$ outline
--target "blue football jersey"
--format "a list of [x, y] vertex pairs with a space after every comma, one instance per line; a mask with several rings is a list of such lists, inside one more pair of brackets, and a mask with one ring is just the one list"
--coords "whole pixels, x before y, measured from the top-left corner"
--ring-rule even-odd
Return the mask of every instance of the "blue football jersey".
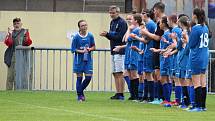
[[[181, 42], [182, 34], [182, 29], [177, 26], [175, 27], [171, 30], [171, 33], [176, 33], [177, 39], [178, 40], [177, 44], [177, 48], [179, 51], [182, 47], [182, 40]], [[170, 57], [170, 62], [171, 60], [170, 64], [170, 68], [173, 70], [177, 69], [177, 53], [175, 54]]]
[[[153, 48], [154, 44], [154, 40], [150, 40], [152, 39], [148, 40], [148, 43], [145, 44], [145, 48], [144, 55], [145, 58], [151, 58], [153, 56], [153, 52], [149, 49], [152, 48]], [[151, 33], [155, 33], [155, 32], [157, 28], [157, 24], [152, 20], [150, 20], [150, 21], [146, 23], [146, 27], [149, 32]]]
[[[160, 41], [160, 47], [161, 51], [162, 49], [166, 49], [172, 42], [172, 40], [169, 36], [170, 32], [169, 30], [166, 30], [162, 36], [162, 39]], [[170, 58], [169, 57], [165, 58], [164, 59], [163, 55], [160, 55], [160, 66], [161, 70], [163, 68], [170, 68]], [[164, 38], [167, 42], [168, 40], [168, 43], [164, 42], [163, 40]]]
[[190, 63], [191, 69], [206, 69], [208, 64], [209, 50], [208, 52], [209, 36], [208, 38], [209, 34], [208, 27], [206, 25], [202, 25], [198, 24], [194, 26], [193, 25], [189, 38], [189, 42], [188, 44], [190, 48]]
[[[136, 46], [138, 49], [139, 45], [140, 42], [139, 41], [134, 39], [130, 37], [128, 37], [127, 45], [126, 47], [125, 60], [125, 64], [132, 64], [137, 65], [138, 63], [138, 58], [139, 54], [138, 52], [131, 49], [130, 47], [132, 46]], [[141, 28], [137, 27], [133, 29], [131, 33], [135, 34], [140, 37], [141, 36], [140, 33], [140, 29]]]
[[[74, 36], [71, 47], [71, 50], [74, 54], [74, 64], [79, 64], [83, 61], [84, 57], [84, 54], [82, 53], [77, 53], [76, 50], [83, 50], [87, 47], [91, 47], [95, 46], [95, 43], [94, 38], [92, 34], [93, 33], [88, 32], [86, 36], [81, 36], [79, 33]], [[88, 57], [87, 61], [88, 60], [90, 62], [92, 62], [91, 52], [89, 52]]]

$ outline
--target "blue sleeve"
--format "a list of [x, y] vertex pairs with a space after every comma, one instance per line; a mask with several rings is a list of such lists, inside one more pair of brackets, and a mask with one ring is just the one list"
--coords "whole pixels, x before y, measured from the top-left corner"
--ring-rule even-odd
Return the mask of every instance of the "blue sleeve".
[[118, 24], [118, 28], [119, 26], [118, 31], [114, 32], [107, 33], [106, 37], [110, 40], [117, 41], [118, 40], [119, 41], [120, 40], [121, 41], [123, 37], [127, 30], [127, 23], [123, 21], [120, 21]]
[[140, 30], [139, 32], [140, 29], [136, 29], [131, 33], [138, 35], [136, 36], [140, 36], [140, 32], [139, 34]]
[[72, 53], [76, 52], [77, 48], [77, 39], [76, 35], [73, 39], [71, 46], [71, 51]]
[[188, 44], [190, 48], [194, 48], [198, 43], [199, 39], [197, 31], [198, 30], [194, 27], [193, 27], [190, 34], [189, 39], [189, 43]]
[[[140, 36], [139, 29], [136, 29], [132, 30], [131, 34], [132, 33], [138, 36], [139, 38]], [[128, 40], [129, 42], [134, 40], [136, 40], [130, 37], [128, 37]]]
[[169, 37], [169, 33], [167, 36], [169, 43], [167, 44], [171, 45], [173, 42], [172, 38]]
[[148, 31], [151, 33], [155, 33], [156, 28], [156, 24], [151, 23], [150, 22]]

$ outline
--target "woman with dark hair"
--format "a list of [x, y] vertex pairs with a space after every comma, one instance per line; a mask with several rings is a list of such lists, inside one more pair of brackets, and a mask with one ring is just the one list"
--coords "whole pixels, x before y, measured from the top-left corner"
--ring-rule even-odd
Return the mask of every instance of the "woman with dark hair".
[[194, 85], [195, 93], [195, 104], [196, 102], [195, 108], [188, 110], [191, 112], [207, 111], [206, 110], [206, 75], [205, 73], [207, 68], [208, 62], [209, 53], [208, 50], [209, 36], [209, 32], [208, 28], [206, 24], [206, 20], [205, 11], [202, 9], [197, 8], [193, 10], [192, 19], [194, 21], [197, 23], [196, 25], [192, 27], [189, 39], [189, 43], [188, 44], [190, 48], [190, 64], [192, 76], [192, 80]]
[[[145, 75], [144, 86], [144, 95], [142, 100], [140, 101], [147, 101], [153, 104], [161, 103], [163, 101], [159, 100], [158, 99], [158, 79], [154, 78], [153, 77], [154, 68], [153, 65], [153, 52], [149, 50], [154, 46], [154, 40], [148, 37], [144, 37], [143, 35], [143, 40], [140, 39], [139, 41], [141, 41], [145, 43], [144, 58], [144, 71]], [[154, 14], [152, 10], [142, 10], [142, 18], [143, 20], [146, 24], [146, 28], [150, 33], [154, 34], [156, 30], [157, 26], [155, 22], [151, 19], [154, 19]], [[149, 95], [149, 100], [148, 97], [148, 93]], [[144, 30], [146, 29], [141, 29]], [[153, 99], [156, 98], [155, 100]]]
[[172, 39], [169, 37], [170, 31], [167, 19], [167, 17], [165, 16], [161, 18], [160, 25], [159, 24], [160, 28], [160, 29], [164, 31], [164, 33], [161, 38], [160, 43], [160, 49], [152, 48], [150, 50], [156, 53], [160, 53], [160, 70], [161, 82], [163, 86], [163, 91], [164, 101], [160, 104], [162, 104], [166, 107], [171, 107], [170, 102], [170, 98], [171, 94], [169, 93], [171, 93], [169, 83], [168, 85], [169, 79], [170, 62], [170, 58], [168, 57], [165, 58], [163, 54], [162, 54], [172, 42]]
[[[181, 101], [181, 84], [178, 79], [179, 78], [176, 74], [177, 69], [178, 65], [176, 62], [177, 62], [177, 55], [178, 55], [177, 51], [174, 50], [177, 50], [174, 46], [173, 53], [170, 54], [170, 80], [175, 82], [175, 101], [171, 102], [172, 105], [179, 105]], [[174, 14], [168, 17], [168, 25], [172, 28], [170, 36], [173, 40], [175, 43], [179, 43], [181, 38], [182, 31], [180, 27], [179, 27], [177, 23], [178, 19], [177, 20], [177, 15]], [[170, 87], [172, 87], [172, 85], [173, 84], [169, 83]]]
[[179, 41], [178, 40], [177, 52], [178, 50], [177, 64], [178, 66], [176, 75], [179, 80], [180, 83], [182, 87], [182, 91], [183, 97], [182, 104], [181, 102], [180, 108], [187, 108], [190, 104], [190, 99], [189, 90], [190, 80], [191, 82], [189, 75], [188, 77], [189, 71], [191, 69], [188, 69], [190, 64], [187, 64], [187, 63], [189, 59], [189, 46], [187, 44], [189, 40], [190, 27], [189, 20], [187, 16], [182, 16], [181, 18], [180, 16], [178, 23], [180, 27], [181, 27], [183, 31], [182, 30], [182, 35]]

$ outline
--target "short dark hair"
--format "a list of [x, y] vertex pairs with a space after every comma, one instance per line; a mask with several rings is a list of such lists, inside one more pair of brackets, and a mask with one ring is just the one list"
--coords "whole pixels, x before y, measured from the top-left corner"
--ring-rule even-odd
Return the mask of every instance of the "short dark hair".
[[153, 8], [159, 9], [162, 13], [163, 12], [165, 11], [165, 4], [161, 2], [158, 2], [154, 4]]
[[79, 20], [78, 22], [78, 26], [80, 29], [80, 23], [82, 22], [86, 22], [86, 20]]
[[140, 26], [142, 22], [142, 18], [140, 14], [135, 14], [133, 15], [134, 21], [135, 19]]
[[204, 10], [199, 8], [195, 8], [193, 11], [193, 15], [196, 15], [197, 16], [198, 24], [202, 24], [201, 25], [205, 24], [206, 20], [205, 11]]
[[13, 23], [18, 22], [22, 21], [21, 20], [21, 19], [16, 17], [16, 18], [13, 19]]

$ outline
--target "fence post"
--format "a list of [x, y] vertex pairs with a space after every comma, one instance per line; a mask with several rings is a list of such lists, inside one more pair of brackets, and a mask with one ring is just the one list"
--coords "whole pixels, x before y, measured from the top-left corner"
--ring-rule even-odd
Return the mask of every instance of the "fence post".
[[15, 71], [16, 89], [23, 89], [32, 90], [33, 69], [33, 55], [32, 51], [30, 47], [17, 46], [15, 52], [16, 59], [15, 66]]

